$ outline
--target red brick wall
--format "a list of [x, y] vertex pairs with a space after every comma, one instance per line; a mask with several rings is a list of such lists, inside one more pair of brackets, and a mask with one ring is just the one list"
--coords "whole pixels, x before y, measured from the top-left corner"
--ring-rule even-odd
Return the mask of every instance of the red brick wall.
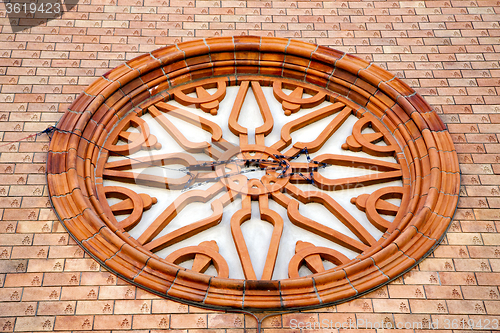
[[97, 77], [126, 60], [168, 44], [195, 38], [247, 34], [296, 38], [336, 48], [370, 60], [401, 77], [433, 105], [447, 124], [455, 142], [462, 170], [461, 200], [455, 219], [442, 245], [415, 269], [392, 283], [358, 300], [305, 313], [280, 315], [264, 320], [266, 331], [294, 328], [295, 323], [360, 321], [402, 323], [438, 323], [440, 329], [468, 329], [460, 321], [467, 320], [486, 331], [492, 330], [500, 315], [500, 146], [498, 142], [500, 130], [500, 1], [317, 2], [284, 2], [129, 0], [81, 0], [78, 5], [62, 17], [22, 32], [12, 33], [4, 3], [0, 3], [0, 145], [0, 286], [0, 330], [5, 331], [142, 330], [173, 329], [180, 330], [227, 329], [229, 333], [257, 327], [251, 315], [221, 314], [162, 299], [120, 281], [105, 271], [73, 243], [50, 209], [44, 175], [48, 139], [45, 135], [13, 144], [3, 144], [26, 137], [54, 124], [79, 93]]

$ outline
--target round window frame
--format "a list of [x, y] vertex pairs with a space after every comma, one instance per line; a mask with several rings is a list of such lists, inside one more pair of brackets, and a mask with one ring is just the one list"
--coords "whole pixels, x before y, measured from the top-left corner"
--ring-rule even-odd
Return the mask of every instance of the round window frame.
[[[206, 308], [217, 309], [274, 310], [316, 308], [356, 298], [390, 282], [410, 270], [434, 250], [443, 238], [452, 220], [459, 199], [460, 179], [458, 160], [451, 137], [441, 119], [419, 94], [394, 75], [371, 63], [349, 54], [329, 48], [289, 39], [269, 37], [239, 36], [188, 41], [156, 50], [133, 59], [111, 70], [95, 81], [75, 100], [61, 119], [52, 138], [47, 160], [47, 181], [50, 199], [58, 218], [76, 242], [91, 256], [110, 272], [131, 283], [163, 297]], [[100, 208], [96, 188], [95, 168], [99, 165], [99, 150], [115, 124], [140, 104], [144, 108], [168, 97], [167, 89], [209, 76], [227, 76], [262, 75], [289, 78], [317, 86], [345, 98], [341, 101], [355, 110], [366, 109], [384, 122], [393, 135], [401, 137], [406, 144], [402, 149], [412, 162], [410, 181], [420, 194], [411, 198], [417, 208], [406, 213], [404, 228], [385, 235], [378, 250], [374, 249], [357, 257], [341, 270], [319, 273], [305, 277], [281, 280], [241, 280], [213, 277], [181, 268], [162, 259], [141, 248], [139, 243], [111, 223]], [[165, 78], [157, 85], [152, 84], [159, 70]], [[347, 72], [354, 82], [339, 74]]]

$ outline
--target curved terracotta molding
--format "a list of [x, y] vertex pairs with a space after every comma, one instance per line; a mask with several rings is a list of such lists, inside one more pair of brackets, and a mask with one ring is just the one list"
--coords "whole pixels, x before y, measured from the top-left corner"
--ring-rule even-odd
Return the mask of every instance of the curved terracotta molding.
[[[60, 220], [79, 245], [108, 270], [128, 281], [161, 296], [203, 307], [266, 310], [310, 308], [343, 301], [362, 295], [396, 278], [413, 267], [439, 244], [452, 219], [458, 201], [459, 187], [459, 169], [457, 156], [449, 133], [439, 117], [417, 93], [394, 75], [357, 57], [328, 48], [288, 39], [245, 36], [190, 41], [162, 48], [136, 58], [109, 71], [89, 86], [74, 102], [62, 118], [52, 139], [47, 162], [47, 181], [53, 206]], [[248, 252], [239, 226], [248, 218], [250, 201], [258, 201], [263, 219], [273, 225], [273, 241], [280, 243], [283, 218], [267, 207], [268, 198], [286, 207], [290, 221], [300, 227], [351, 248], [359, 254], [353, 261], [335, 251], [299, 241], [290, 268], [290, 279], [270, 280], [278, 251], [277, 244], [271, 244], [265, 266], [264, 280], [255, 280], [255, 273], [244, 257]], [[242, 174], [226, 178], [217, 163], [199, 163], [187, 153], [123, 161], [107, 162], [110, 155], [130, 154], [140, 149], [158, 149], [162, 146], [139, 117], [146, 113], [152, 115], [187, 152], [203, 153], [217, 161], [235, 157], [247, 164], [253, 163], [249, 155], [259, 155], [259, 166], [279, 165], [260, 180], [253, 180], [242, 186], [246, 179]], [[384, 172], [363, 176], [358, 180], [349, 178], [329, 179], [319, 174], [318, 167], [327, 163], [368, 169], [373, 163], [361, 158], [346, 159], [339, 155], [323, 154], [307, 163], [291, 163], [291, 158], [305, 147], [318, 150], [351, 113], [359, 119], [342, 147], [347, 150], [362, 151], [373, 156], [394, 156], [397, 163], [379, 162], [377, 166]], [[232, 231], [248, 280], [229, 279], [227, 263], [210, 240], [175, 253], [163, 260], [153, 252], [220, 223], [224, 207], [238, 196], [245, 197], [243, 206], [231, 220]], [[198, 122], [198, 126], [212, 134], [211, 142], [192, 142], [176, 130], [164, 113], [196, 124], [197, 117], [165, 103], [173, 99], [182, 104], [193, 104], [205, 112], [208, 118], [217, 114], [227, 86], [240, 86], [240, 91], [228, 120], [230, 130], [240, 138], [240, 148], [222, 138], [220, 126], [207, 120]], [[215, 182], [209, 189], [188, 191], [178, 198], [176, 205], [166, 209], [138, 240], [133, 238], [126, 231], [138, 223], [141, 211], [156, 203], [156, 199], [119, 187], [106, 189], [103, 178], [131, 182], [137, 181], [151, 186], [182, 189], [196, 182]], [[358, 181], [366, 185], [402, 178], [403, 187], [389, 188], [352, 199], [352, 204], [366, 213], [370, 221], [384, 233], [377, 241], [332, 198], [317, 192], [300, 191], [294, 184], [307, 181], [302, 175], [311, 175], [316, 186], [324, 190], [339, 190], [352, 187]], [[263, 86], [271, 87], [286, 116], [329, 100], [331, 106], [309, 113], [281, 128], [281, 139], [273, 147], [264, 147], [264, 138], [273, 128], [272, 114], [264, 98], [258, 98]], [[177, 232], [152, 240], [182, 207], [195, 200], [207, 202], [223, 191], [227, 191], [212, 204], [213, 215]], [[350, 238], [301, 215], [298, 208], [299, 203], [320, 202], [354, 232], [360, 240]], [[242, 101], [250, 86], [257, 97], [264, 124], [255, 131], [255, 145], [248, 145], [248, 133], [238, 122]], [[190, 169], [190, 174], [174, 179], [134, 174], [130, 169], [142, 163], [159, 165], [180, 164]], [[339, 114], [313, 142], [291, 144], [291, 132], [333, 113]], [[112, 215], [115, 210], [132, 213], [128, 220], [118, 223]], [[195, 258], [195, 268], [188, 270], [175, 264], [187, 258]], [[327, 258], [338, 265], [326, 271], [320, 267], [321, 258]], [[203, 274], [211, 261], [221, 276], [213, 277]], [[307, 265], [314, 274], [306, 277], [298, 276], [299, 265]], [[109, 207], [105, 196], [118, 197], [124, 200], [121, 204]], [[402, 202], [399, 208], [384, 201], [390, 198], [400, 198]], [[243, 166], [235, 162], [224, 166], [236, 173]], [[394, 223], [388, 223], [379, 214], [395, 215]], [[139, 133], [128, 134], [123, 130], [131, 126], [137, 128]], [[374, 133], [362, 132], [369, 125]], [[282, 93], [284, 88], [292, 90], [289, 95]], [[127, 145], [117, 145], [118, 140], [126, 141]], [[211, 94], [206, 89], [216, 89], [217, 93]], [[387, 145], [376, 145], [382, 139]]]

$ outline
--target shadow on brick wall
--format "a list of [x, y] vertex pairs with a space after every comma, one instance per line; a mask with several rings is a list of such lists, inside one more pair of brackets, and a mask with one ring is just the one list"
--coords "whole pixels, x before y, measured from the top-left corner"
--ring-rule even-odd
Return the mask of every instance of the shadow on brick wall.
[[[11, 0], [5, 2], [6, 15], [9, 19], [9, 23], [13, 33], [15, 33], [37, 26], [47, 24], [53, 19], [61, 17], [63, 13], [71, 10], [78, 4], [79, 0]], [[3, 32], [8, 32], [4, 30]]]

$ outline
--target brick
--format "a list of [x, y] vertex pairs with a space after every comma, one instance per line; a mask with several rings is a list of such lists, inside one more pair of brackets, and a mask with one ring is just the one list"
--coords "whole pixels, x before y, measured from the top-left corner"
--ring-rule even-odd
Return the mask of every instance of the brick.
[[[490, 221], [463, 221], [461, 224], [462, 230], [465, 232], [488, 232], [488, 233], [497, 231], [494, 225], [495, 224]], [[483, 236], [483, 240], [484, 242], [484, 238]]]
[[25, 316], [29, 316], [34, 315], [37, 307], [37, 304], [33, 302], [27, 302], [23, 303], [19, 302], [10, 302], [3, 305], [0, 310], [0, 316], [5, 317], [16, 316], [20, 317]]
[[20, 300], [23, 291], [22, 288], [2, 288], [4, 289], [0, 289], [0, 301], [5, 302], [16, 302]]
[[467, 325], [467, 320], [469, 319], [467, 315], [431, 315], [432, 322], [439, 323], [439, 327], [447, 328], [450, 327], [450, 328], [454, 326], [455, 327], [462, 329], [468, 329], [471, 327]]
[[133, 315], [133, 324], [132, 328], [135, 330], [142, 329], [156, 329], [161, 330], [168, 329], [170, 324], [169, 321], [169, 315], [153, 315], [150, 314], [146, 315]]
[[454, 259], [456, 271], [491, 271], [491, 268], [489, 263], [488, 260], [474, 259]]
[[100, 288], [99, 295], [99, 299], [117, 299], [115, 298], [124, 299], [134, 299], [135, 297], [135, 292], [136, 288], [131, 286], [101, 286]]
[[130, 329], [132, 321], [132, 316], [128, 315], [129, 316], [121, 315], [114, 316], [100, 315], [96, 315], [94, 318], [94, 324], [93, 328], [97, 330], [117, 330]]
[[410, 300], [409, 302], [411, 309], [411, 313], [428, 313], [435, 314], [444, 313], [448, 313], [446, 302], [441, 300]]
[[448, 243], [451, 245], [475, 245], [482, 244], [483, 242], [480, 234], [478, 233], [451, 233], [447, 235]]
[[22, 294], [22, 300], [25, 301], [57, 301], [59, 300], [61, 288], [59, 287], [24, 287]]
[[416, 329], [420, 330], [429, 329], [431, 324], [431, 320], [430, 315], [411, 314], [394, 314], [394, 318], [395, 326], [392, 326], [392, 329], [396, 328], [406, 332]]
[[65, 286], [61, 288], [60, 296], [61, 300], [94, 300], [98, 298], [99, 291], [99, 287], [85, 286], [80, 287], [78, 286]]
[[500, 260], [498, 259], [491, 259], [489, 260], [492, 271], [497, 272], [499, 272], [500, 270]]
[[496, 245], [500, 244], [499, 242], [500, 238], [498, 233], [493, 233], [491, 234], [482, 234], [483, 241], [485, 245]]
[[450, 314], [458, 314], [481, 313], [485, 313], [485, 311], [484, 306], [482, 301], [477, 301], [457, 300], [447, 300], [448, 308]]
[[68, 243], [68, 235], [66, 234], [57, 234], [52, 233], [54, 234], [35, 234], [33, 238], [33, 245], [67, 245]]
[[337, 305], [337, 311], [342, 312], [373, 312], [373, 306], [370, 300], [363, 299], [359, 299], [351, 302], [344, 303]]
[[483, 220], [496, 220], [500, 218], [500, 210], [498, 209], [475, 209], [474, 212], [478, 219]]
[[38, 305], [37, 312], [36, 310], [37, 315], [73, 315], [75, 311], [76, 301], [66, 302], [61, 301], [57, 302], [39, 302]]
[[482, 273], [476, 273], [478, 285], [491, 285], [496, 286], [495, 282], [494, 281], [500, 277], [500, 273], [484, 273], [480, 272]]
[[171, 317], [170, 328], [190, 328], [197, 329], [207, 328], [207, 314], [172, 314]]
[[29, 261], [28, 268], [28, 272], [62, 272], [64, 268], [64, 260], [56, 259], [30, 259]]
[[84, 285], [95, 285], [97, 284], [112, 285], [116, 284], [116, 277], [113, 275], [109, 273], [105, 272], [85, 272], [81, 274], [81, 284]]
[[394, 285], [390, 284], [388, 287], [389, 291], [389, 296], [392, 298], [425, 298], [425, 292], [423, 286], [419, 286], [399, 285]]
[[93, 326], [93, 316], [56, 316], [56, 321], [54, 329], [57, 331], [90, 330]]
[[494, 286], [490, 287], [472, 286], [462, 286], [461, 288], [465, 299], [487, 300], [488, 299], [497, 299], [499, 298], [499, 294], [498, 287]]
[[[346, 328], [355, 329], [356, 320], [354, 315], [350, 313], [319, 313], [319, 323], [326, 323], [329, 328], [333, 327], [333, 328], [337, 327], [341, 328], [343, 326]], [[273, 320], [267, 320], [268, 324], [267, 327], [276, 329], [280, 328], [280, 322], [276, 317], [268, 319], [276, 319], [273, 324]]]
[[78, 285], [79, 283], [79, 274], [68, 273], [64, 273], [60, 272], [62, 273], [46, 273], [44, 274], [44, 278], [43, 285], [46, 286], [57, 286], [74, 285]]
[[3, 329], [8, 332], [12, 332], [14, 328], [15, 322], [16, 317], [12, 317], [8, 318], [0, 318], [0, 325], [2, 328]]
[[397, 299], [383, 300], [374, 299], [373, 302], [373, 308], [375, 312], [387, 312], [408, 313], [410, 312], [408, 300]]
[[[424, 286], [425, 292], [427, 299], [438, 299], [442, 300], [447, 299], [462, 299], [462, 289], [457, 286], [439, 286], [427, 285], [429, 286]], [[472, 286], [467, 288], [473, 288]], [[464, 288], [466, 287], [461, 287]]]
[[145, 300], [127, 300], [123, 301], [119, 300], [115, 300], [115, 307], [114, 314], [146, 314], [151, 313], [151, 301]]
[[153, 300], [152, 303], [152, 313], [154, 314], [175, 313], [186, 313], [188, 310], [188, 306], [184, 304], [168, 300], [160, 299], [158, 300]]
[[76, 310], [76, 315], [102, 314], [113, 314], [114, 302], [112, 301], [102, 301], [90, 300], [88, 301], [78, 301], [78, 306]]
[[500, 313], [500, 302], [498, 301], [485, 301], [484, 303], [485, 305], [487, 314], [494, 315], [499, 315]]
[[356, 316], [356, 326], [355, 326], [358, 330], [363, 329], [368, 332], [375, 332], [375, 328], [384, 325], [384, 327], [396, 327], [392, 314], [388, 313], [362, 313]]
[[136, 299], [153, 300], [160, 299], [163, 298], [157, 295], [142, 289], [138, 288], [137, 290], [136, 288]]
[[426, 260], [422, 261], [419, 265], [420, 270], [423, 271], [443, 271], [454, 270], [454, 265], [452, 260], [442, 259], [427, 258]]
[[27, 262], [27, 260], [4, 260], [0, 261], [0, 271], [4, 273], [21, 273], [26, 272]]
[[294, 318], [297, 322], [301, 322], [306, 323], [306, 322], [313, 323], [319, 323], [319, 319], [318, 314], [314, 313], [302, 313], [300, 314], [284, 314], [282, 317], [282, 323], [283, 327], [290, 327], [291, 323], [294, 323], [290, 321]]
[[16, 321], [14, 330], [17, 332], [30, 331], [37, 331], [52, 330], [54, 326], [54, 317], [50, 316], [41, 316], [39, 317], [18, 317]]
[[438, 284], [439, 282], [439, 274], [436, 272], [421, 272], [413, 270], [403, 276], [406, 285], [411, 284]]
[[450, 272], [440, 272], [440, 280], [442, 285], [475, 285], [477, 284], [475, 274], [473, 273]]
[[500, 248], [491, 247], [479, 246], [469, 246], [469, 250], [471, 255], [471, 258], [496, 258], [500, 257]]
[[233, 314], [229, 315], [225, 314], [208, 314], [208, 328], [216, 329], [227, 328], [242, 328], [244, 325], [244, 314]]
[[76, 271], [80, 272], [85, 271], [99, 271], [100, 265], [94, 260], [89, 258], [87, 259], [66, 259], [65, 262], [64, 271]]
[[78, 246], [52, 246], [50, 249], [49, 257], [52, 258], [83, 258], [84, 254], [83, 250]]
[[4, 280], [4, 287], [15, 287], [30, 286], [28, 287], [35, 286], [40, 286], [42, 282], [43, 274], [37, 273], [27, 273], [23, 274], [7, 274]]

